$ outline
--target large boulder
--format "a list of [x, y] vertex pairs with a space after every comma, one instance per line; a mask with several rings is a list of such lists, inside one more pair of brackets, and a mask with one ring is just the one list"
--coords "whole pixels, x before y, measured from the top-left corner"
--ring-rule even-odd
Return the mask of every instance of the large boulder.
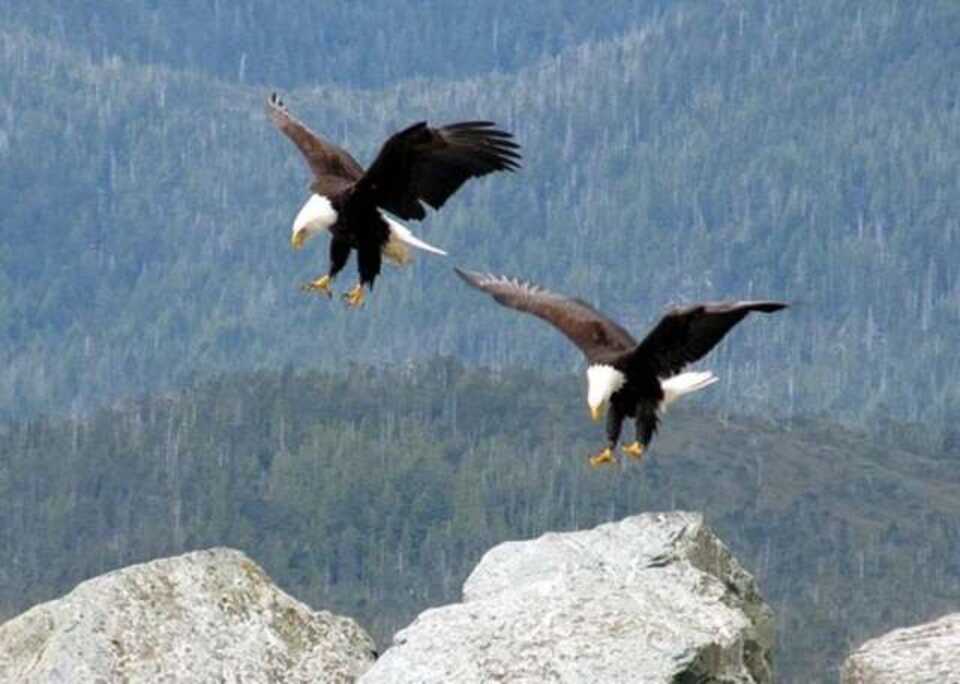
[[532, 541], [503, 543], [488, 552], [465, 583], [462, 603], [428, 610], [395, 636], [393, 645], [360, 680], [362, 684], [397, 682], [514, 682], [636, 682], [673, 684], [683, 682], [743, 684], [772, 681], [771, 651], [774, 639], [773, 615], [759, 595], [755, 582], [705, 524], [700, 514], [678, 512], [641, 515], [581, 532], [547, 534]]
[[352, 682], [374, 661], [374, 643], [351, 619], [311, 609], [278, 589], [258, 566], [240, 551], [217, 548], [129, 567], [86, 581], [62, 598], [35, 607], [0, 626], [0, 682], [73, 684], [79, 682], [268, 682]]
[[884, 635], [865, 642], [845, 661], [841, 677], [842, 684], [913, 684], [928, 683], [947, 684], [960, 682], [960, 613], [949, 615], [930, 623], [895, 630]]

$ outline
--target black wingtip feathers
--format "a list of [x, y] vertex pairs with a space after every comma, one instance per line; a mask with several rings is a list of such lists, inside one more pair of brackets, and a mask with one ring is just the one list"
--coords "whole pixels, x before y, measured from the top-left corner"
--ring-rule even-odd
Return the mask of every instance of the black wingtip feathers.
[[460, 278], [472, 286], [477, 287], [478, 285], [480, 274], [464, 270], [458, 267], [454, 267], [453, 269]]
[[790, 304], [783, 302], [769, 301], [771, 302], [762, 302], [757, 304], [751, 308], [752, 310], [766, 313], [773, 313], [788, 308]]

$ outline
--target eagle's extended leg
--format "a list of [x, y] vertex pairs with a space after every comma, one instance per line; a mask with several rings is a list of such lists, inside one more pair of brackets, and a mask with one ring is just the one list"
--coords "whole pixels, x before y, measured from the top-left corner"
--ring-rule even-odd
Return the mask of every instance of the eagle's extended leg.
[[636, 438], [634, 442], [628, 445], [624, 446], [622, 450], [630, 457], [638, 460], [642, 459], [646, 449], [649, 444], [656, 429], [658, 420], [655, 408], [649, 406], [642, 402], [637, 408], [636, 421]]
[[607, 413], [606, 430], [608, 445], [600, 452], [594, 455], [590, 459], [590, 465], [596, 468], [603, 465], [616, 462], [615, 449], [619, 439], [624, 419], [624, 413], [619, 409], [615, 403], [611, 403]]
[[380, 271], [382, 258], [379, 246], [364, 245], [358, 248], [358, 258], [359, 282], [344, 295], [344, 299], [347, 305], [353, 308], [357, 308], [363, 304], [365, 296], [364, 287], [373, 290], [373, 283]]
[[308, 292], [323, 294], [329, 298], [333, 297], [331, 287], [334, 278], [344, 267], [348, 260], [350, 252], [350, 244], [343, 240], [333, 237], [330, 242], [329, 254], [330, 260], [329, 273], [303, 285], [301, 289]]

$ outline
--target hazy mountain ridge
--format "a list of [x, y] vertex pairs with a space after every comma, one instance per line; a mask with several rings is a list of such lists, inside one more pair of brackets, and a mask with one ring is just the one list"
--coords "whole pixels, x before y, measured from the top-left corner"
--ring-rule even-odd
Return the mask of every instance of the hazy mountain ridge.
[[196, 373], [293, 362], [334, 366], [346, 358], [391, 363], [448, 352], [476, 362], [570, 369], [580, 361], [552, 331], [483, 304], [449, 278], [452, 263], [523, 275], [594, 301], [641, 333], [670, 302], [752, 295], [775, 296], [798, 302], [789, 316], [744, 327], [710, 362], [725, 383], [716, 396], [734, 410], [829, 411], [860, 422], [891, 414], [949, 426], [957, 403], [956, 390], [942, 382], [960, 362], [946, 342], [960, 334], [960, 283], [956, 271], [957, 70], [943, 48], [958, 17], [948, 5], [909, 7], [887, 2], [868, 14], [829, 0], [807, 6], [759, 2], [721, 9], [674, 4], [615, 39], [584, 43], [516, 72], [457, 81], [412, 80], [379, 91], [309, 88], [287, 93], [291, 108], [306, 121], [369, 160], [386, 132], [415, 118], [491, 117], [516, 132], [527, 154], [522, 173], [473, 183], [419, 231], [456, 258], [423, 260], [409, 273], [388, 272], [360, 317], [300, 295], [295, 285], [325, 268], [324, 245], [293, 256], [286, 242], [290, 219], [305, 195], [306, 171], [295, 151], [269, 127], [261, 111], [267, 88], [239, 86], [160, 68], [84, 58], [23, 32], [7, 34], [0, 91], [6, 176], [14, 178], [3, 218], [2, 297], [0, 330], [8, 343], [0, 390], [1, 411], [81, 409], [140, 388], [176, 384]]
[[[408, 54], [381, 72], [343, 53], [343, 84], [310, 77], [314, 54], [293, 66], [239, 72], [241, 48], [193, 60], [171, 27], [181, 22], [162, 5], [98, 4], [155, 14], [156, 45], [182, 51], [143, 66], [130, 35], [46, 30], [57, 5], [0, 4], [0, 18], [16, 12], [24, 22], [0, 22], [0, 250], [0, 418], [69, 411], [81, 417], [0, 423], [0, 557], [0, 615], [54, 595], [77, 579], [126, 563], [200, 545], [230, 543], [245, 548], [304, 599], [331, 601], [384, 636], [425, 605], [447, 600], [478, 553], [498, 540], [581, 526], [644, 510], [683, 507], [703, 510], [757, 577], [779, 620], [777, 663], [781, 681], [833, 676], [843, 654], [862, 639], [957, 608], [960, 592], [956, 462], [960, 320], [959, 54], [960, 10], [949, 3], [878, 2], [869, 13], [839, 0], [747, 2], [718, 6], [670, 2], [622, 29], [535, 50], [532, 38], [517, 38], [510, 64], [460, 49], [466, 38], [415, 42], [439, 71], [415, 80]], [[408, 272], [387, 271], [361, 313], [298, 293], [297, 284], [327, 268], [324, 243], [291, 254], [288, 225], [306, 194], [306, 166], [263, 115], [264, 98], [279, 86], [295, 114], [369, 162], [386, 133], [413, 120], [489, 117], [517, 133], [526, 157], [522, 172], [473, 182], [415, 232], [453, 253], [453, 259], [422, 259]], [[581, 377], [538, 375], [580, 368], [580, 356], [543, 323], [505, 311], [456, 282], [453, 264], [523, 276], [592, 301], [640, 335], [669, 303], [744, 296], [784, 297], [795, 304], [785, 315], [745, 322], [705, 362], [723, 381], [671, 416], [644, 467], [597, 475], [581, 462], [601, 441], [582, 408]], [[447, 353], [487, 372], [421, 361]], [[871, 426], [871, 435], [839, 427], [835, 418]], [[430, 20], [445, 24], [447, 3], [437, 3]], [[262, 366], [285, 371], [232, 374]], [[352, 265], [336, 288], [353, 284]], [[250, 40], [286, 40], [266, 31]], [[334, 376], [298, 368], [340, 369]], [[191, 14], [197, 32], [211, 28]]]
[[[363, 2], [288, 0], [248, 0], [196, 3], [172, 8], [156, 2], [132, 3], [116, 0], [87, 3], [40, 0], [30, 5], [10, 2], [0, 4], [1, 23], [68, 46], [96, 60], [114, 56], [132, 62], [206, 73], [224, 81], [287, 88], [316, 84], [374, 88], [413, 77], [461, 78], [492, 72], [511, 72], [584, 41], [617, 36], [678, 2], [674, 0], [605, 0], [601, 3], [580, 3], [555, 0], [528, 5], [503, 0], [458, 4], [434, 0], [370, 0]], [[458, 59], [439, 59], [423, 46], [441, 43]]]

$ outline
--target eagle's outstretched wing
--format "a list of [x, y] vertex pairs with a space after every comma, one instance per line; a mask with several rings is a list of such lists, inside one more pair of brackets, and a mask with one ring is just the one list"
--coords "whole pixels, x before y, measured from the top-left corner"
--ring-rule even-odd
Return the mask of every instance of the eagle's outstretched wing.
[[433, 128], [421, 121], [393, 135], [386, 141], [358, 187], [369, 193], [376, 205], [403, 219], [423, 219], [426, 213], [421, 201], [437, 209], [470, 178], [483, 176], [495, 171], [512, 171], [519, 168], [519, 145], [512, 141], [512, 135], [496, 128], [489, 121], [469, 121]]
[[455, 268], [458, 275], [470, 285], [489, 294], [500, 304], [524, 312], [532, 314], [550, 323], [559, 330], [579, 348], [590, 361], [633, 349], [637, 343], [627, 331], [583, 301], [551, 292], [531, 283], [514, 278], [465, 271]]
[[630, 355], [627, 364], [643, 363], [659, 377], [667, 377], [680, 372], [687, 364], [695, 362], [707, 354], [731, 329], [751, 312], [772, 313], [788, 307], [785, 303], [774, 301], [733, 301], [729, 302], [705, 303], [676, 308], [666, 313], [658, 323]]
[[322, 139], [289, 113], [286, 106], [277, 94], [273, 93], [268, 100], [267, 106], [269, 115], [274, 125], [294, 143], [304, 156], [315, 178], [315, 185], [320, 185], [319, 193], [324, 194], [324, 186], [329, 185], [343, 186], [344, 182], [355, 182], [363, 176], [363, 168], [347, 151], [334, 144]]

